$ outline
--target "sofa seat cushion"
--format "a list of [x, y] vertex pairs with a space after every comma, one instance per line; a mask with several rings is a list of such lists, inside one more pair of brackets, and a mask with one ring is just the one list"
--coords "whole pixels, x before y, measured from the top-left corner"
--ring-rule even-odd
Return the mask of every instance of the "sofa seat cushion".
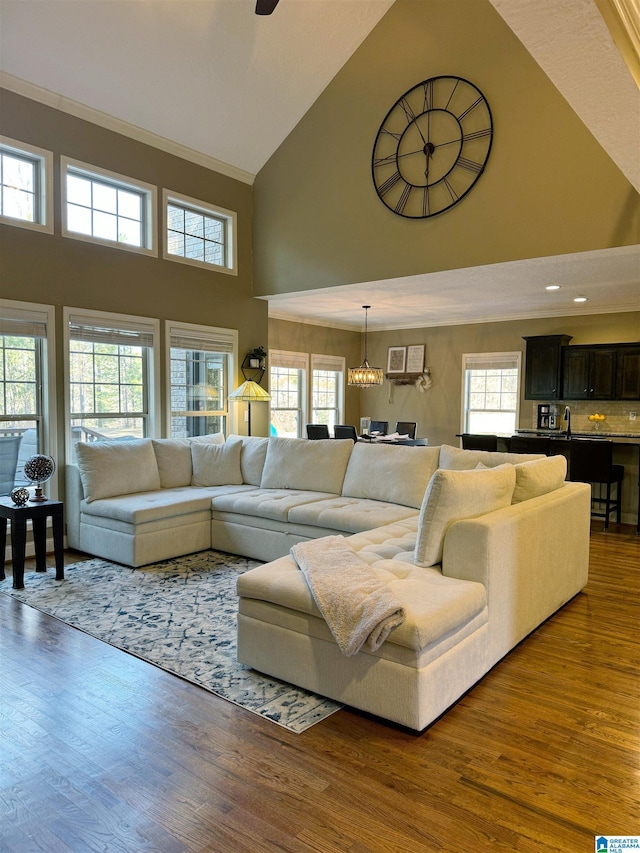
[[[406, 614], [405, 622], [394, 630], [385, 644], [391, 643], [417, 652], [468, 625], [474, 630], [486, 621], [486, 594], [482, 584], [443, 577], [438, 570], [420, 568], [395, 560], [380, 560], [373, 564], [376, 575], [398, 599]], [[238, 579], [237, 590], [240, 597], [267, 602], [323, 621], [304, 576], [293, 559], [288, 556], [243, 573]]]
[[233, 513], [237, 515], [254, 516], [285, 522], [289, 520], [289, 515], [292, 508], [336, 496], [329, 493], [299, 490], [295, 489], [269, 489], [249, 487], [251, 491], [217, 495], [212, 502], [212, 509], [217, 512]]
[[233, 491], [254, 489], [253, 487], [244, 485], [200, 488], [186, 486], [103, 499], [90, 502], [81, 501], [81, 513], [87, 517], [100, 517], [136, 525], [189, 514], [206, 510], [210, 515], [212, 498], [216, 495]]
[[288, 517], [289, 522], [313, 525], [319, 527], [341, 530], [347, 533], [356, 533], [392, 523], [418, 514], [416, 509], [382, 501], [340, 496], [291, 507]]

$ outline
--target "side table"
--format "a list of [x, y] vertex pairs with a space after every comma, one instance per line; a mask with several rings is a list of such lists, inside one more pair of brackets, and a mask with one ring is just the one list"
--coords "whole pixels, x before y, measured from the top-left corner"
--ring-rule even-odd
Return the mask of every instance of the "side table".
[[4, 563], [7, 527], [7, 521], [11, 522], [12, 561], [13, 573], [13, 589], [24, 589], [24, 566], [26, 543], [27, 520], [31, 518], [36, 558], [36, 571], [46, 572], [46, 519], [51, 516], [52, 520], [56, 571], [55, 580], [64, 580], [63, 505], [62, 501], [48, 500], [44, 502], [30, 502], [23, 506], [16, 506], [10, 497], [2, 496], [0, 500], [0, 580], [5, 580]]

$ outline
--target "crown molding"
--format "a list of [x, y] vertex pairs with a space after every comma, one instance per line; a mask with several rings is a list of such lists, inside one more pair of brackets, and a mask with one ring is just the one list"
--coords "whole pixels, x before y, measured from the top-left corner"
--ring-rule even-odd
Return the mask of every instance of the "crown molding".
[[254, 183], [255, 175], [200, 152], [135, 125], [88, 106], [6, 72], [0, 70], [0, 87], [17, 94], [117, 133], [208, 169], [250, 185]]

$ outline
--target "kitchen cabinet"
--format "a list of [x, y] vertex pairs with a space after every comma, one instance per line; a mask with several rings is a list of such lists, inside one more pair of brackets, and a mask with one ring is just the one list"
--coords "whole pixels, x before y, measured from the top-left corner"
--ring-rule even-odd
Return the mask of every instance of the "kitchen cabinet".
[[564, 348], [562, 354], [562, 389], [561, 400], [616, 400], [616, 380], [618, 347], [606, 345], [600, 346], [573, 346]]
[[568, 335], [553, 335], [549, 336], [538, 336], [524, 337], [526, 344], [525, 367], [525, 399], [548, 401], [562, 399], [561, 395], [562, 387], [561, 383], [562, 375], [562, 355], [563, 349], [572, 338]]
[[619, 345], [617, 355], [617, 368], [616, 399], [625, 400], [640, 400], [640, 344]]

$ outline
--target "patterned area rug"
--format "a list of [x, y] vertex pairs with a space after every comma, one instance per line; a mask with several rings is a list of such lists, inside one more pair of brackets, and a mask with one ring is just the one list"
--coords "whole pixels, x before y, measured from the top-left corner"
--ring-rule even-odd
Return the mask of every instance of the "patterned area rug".
[[95, 558], [65, 567], [65, 581], [55, 582], [51, 569], [46, 573], [26, 572], [24, 590], [11, 590], [9, 576], [0, 586], [1, 591], [99, 639], [198, 685], [223, 698], [298, 734], [342, 707], [333, 701], [260, 674], [238, 663], [236, 659], [236, 582], [239, 574], [259, 564], [244, 558], [212, 551], [208, 551], [133, 569]]

